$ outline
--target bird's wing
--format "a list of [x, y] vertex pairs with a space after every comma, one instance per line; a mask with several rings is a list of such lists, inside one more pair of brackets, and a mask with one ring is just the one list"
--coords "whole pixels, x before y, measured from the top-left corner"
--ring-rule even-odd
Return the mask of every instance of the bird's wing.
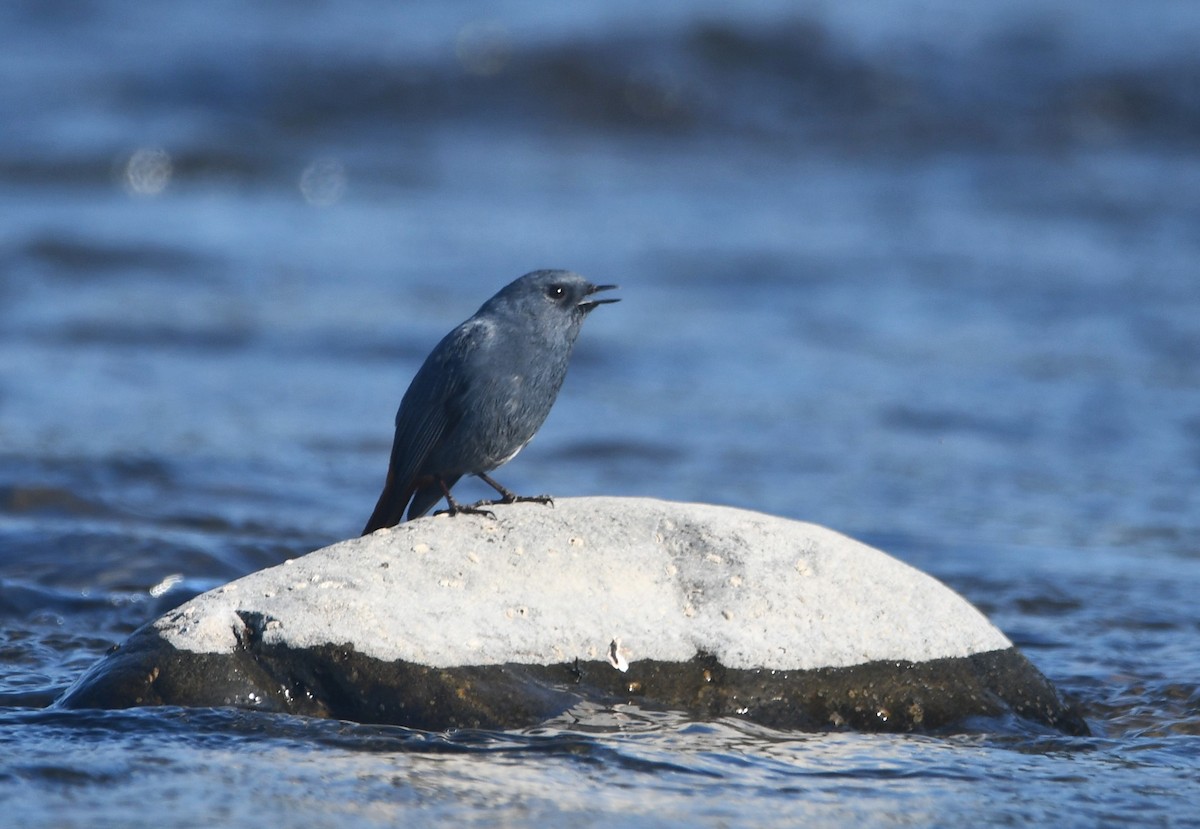
[[444, 436], [452, 432], [462, 413], [456, 402], [460, 400], [469, 382], [469, 358], [492, 335], [490, 325], [470, 319], [446, 336], [431, 353], [411, 383], [397, 412], [395, 433], [386, 484], [364, 534], [398, 523], [423, 474], [423, 466]]
[[398, 480], [407, 481], [419, 476], [426, 460], [446, 435], [452, 433], [462, 415], [461, 402], [471, 384], [473, 357], [493, 337], [491, 324], [473, 319], [461, 325], [445, 337], [432, 352], [416, 375], [404, 397], [396, 417], [396, 437], [393, 448], [392, 459]]

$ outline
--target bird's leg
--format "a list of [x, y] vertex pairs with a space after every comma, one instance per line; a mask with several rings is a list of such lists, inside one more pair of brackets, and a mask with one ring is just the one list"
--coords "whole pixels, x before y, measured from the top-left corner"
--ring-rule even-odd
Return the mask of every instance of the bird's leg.
[[531, 502], [553, 506], [553, 501], [551, 497], [546, 495], [532, 496], [520, 496], [500, 484], [484, 473], [480, 472], [474, 474], [498, 492], [502, 497], [498, 500], [484, 500], [477, 502], [476, 506], [488, 506], [498, 504], [510, 504], [520, 502]]
[[434, 515], [446, 514], [452, 516], [459, 514], [465, 514], [484, 515], [494, 519], [496, 515], [490, 510], [480, 508], [489, 504], [491, 502], [481, 502], [477, 504], [468, 506], [461, 505], [454, 500], [449, 490], [444, 481], [438, 478], [438, 482], [443, 494], [449, 505], [448, 509], [435, 512]]

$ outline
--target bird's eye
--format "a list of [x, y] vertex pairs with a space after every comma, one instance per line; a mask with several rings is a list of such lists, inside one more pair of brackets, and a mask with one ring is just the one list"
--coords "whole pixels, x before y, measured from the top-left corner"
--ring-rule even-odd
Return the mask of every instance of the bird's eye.
[[563, 298], [566, 293], [566, 289], [561, 285], [552, 285], [547, 287], [546, 292], [546, 296], [553, 300], [558, 300]]

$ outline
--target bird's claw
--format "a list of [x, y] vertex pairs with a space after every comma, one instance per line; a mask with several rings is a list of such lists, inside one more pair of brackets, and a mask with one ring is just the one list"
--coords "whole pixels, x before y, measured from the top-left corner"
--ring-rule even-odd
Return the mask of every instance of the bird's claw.
[[503, 505], [507, 505], [515, 503], [537, 503], [554, 507], [553, 498], [547, 495], [531, 496], [524, 496], [512, 495], [492, 500], [482, 500], [473, 505], [477, 507], [486, 506]]
[[536, 496], [516, 496], [514, 499], [515, 502], [527, 502], [536, 503], [544, 505], [554, 506], [553, 497], [546, 495], [540, 495]]
[[478, 515], [485, 516], [495, 520], [496, 517], [493, 511], [481, 507], [489, 504], [489, 502], [480, 502], [476, 504], [465, 506], [460, 505], [455, 507], [435, 512], [434, 516], [443, 515], [455, 516], [459, 514]]

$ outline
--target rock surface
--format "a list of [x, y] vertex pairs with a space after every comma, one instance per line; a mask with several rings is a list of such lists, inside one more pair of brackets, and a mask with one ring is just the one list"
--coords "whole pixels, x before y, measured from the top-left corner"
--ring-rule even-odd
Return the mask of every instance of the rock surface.
[[932, 578], [868, 546], [821, 527], [742, 510], [641, 499], [560, 499], [554, 508], [529, 503], [496, 507], [496, 519], [472, 516], [426, 518], [328, 547], [199, 596], [140, 629], [79, 680], [59, 702], [68, 707], [125, 707], [137, 705], [231, 705], [431, 729], [524, 727], [558, 717], [584, 702], [680, 709], [700, 717], [739, 716], [778, 727], [904, 730], [949, 727], [969, 717], [1016, 715], [1071, 733], [1086, 733], [1086, 726], [1011, 642], [966, 601]]

